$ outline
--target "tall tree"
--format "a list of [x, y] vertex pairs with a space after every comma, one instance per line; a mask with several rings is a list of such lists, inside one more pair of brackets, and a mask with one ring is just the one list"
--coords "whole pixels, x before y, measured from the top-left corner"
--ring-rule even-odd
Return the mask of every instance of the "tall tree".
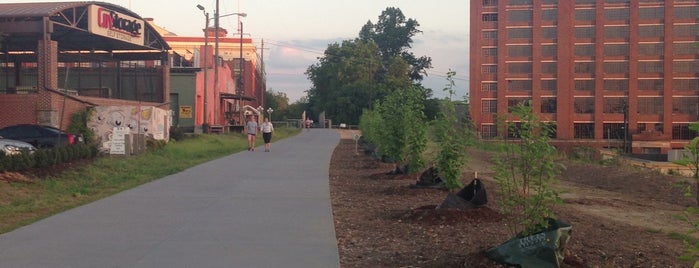
[[426, 56], [416, 57], [413, 53], [408, 51], [413, 42], [412, 38], [417, 34], [423, 32], [418, 30], [419, 24], [415, 19], [407, 19], [399, 8], [389, 7], [381, 13], [376, 24], [369, 21], [361, 28], [359, 35], [360, 39], [366, 41], [372, 41], [377, 44], [384, 62], [394, 57], [400, 57], [411, 66], [409, 76], [412, 81], [420, 81], [423, 79], [427, 69], [431, 68], [431, 58]]

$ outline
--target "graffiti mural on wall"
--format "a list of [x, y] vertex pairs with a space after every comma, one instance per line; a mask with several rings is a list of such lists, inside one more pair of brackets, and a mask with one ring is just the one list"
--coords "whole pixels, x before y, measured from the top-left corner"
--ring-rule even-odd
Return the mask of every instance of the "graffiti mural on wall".
[[151, 106], [141, 106], [139, 111], [139, 106], [99, 106], [94, 108], [88, 120], [88, 127], [93, 130], [100, 145], [100, 150], [108, 151], [110, 148], [113, 130], [117, 127], [128, 127], [131, 134], [140, 134], [145, 135], [147, 139], [164, 140], [169, 140], [169, 127], [172, 123], [172, 119], [170, 111], [161, 109]]

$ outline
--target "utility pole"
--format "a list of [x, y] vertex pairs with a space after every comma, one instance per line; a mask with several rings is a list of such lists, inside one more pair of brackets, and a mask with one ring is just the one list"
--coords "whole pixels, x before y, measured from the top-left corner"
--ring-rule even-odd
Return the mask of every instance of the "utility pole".
[[213, 124], [217, 126], [218, 116], [219, 118], [218, 112], [219, 100], [220, 102], [219, 95], [219, 78], [218, 74], [219, 58], [219, 14], [220, 16], [219, 7], [219, 0], [216, 0], [216, 8], [214, 13], [215, 35], [215, 46], [214, 69], [214, 96], [215, 100], [214, 105], [214, 120]]

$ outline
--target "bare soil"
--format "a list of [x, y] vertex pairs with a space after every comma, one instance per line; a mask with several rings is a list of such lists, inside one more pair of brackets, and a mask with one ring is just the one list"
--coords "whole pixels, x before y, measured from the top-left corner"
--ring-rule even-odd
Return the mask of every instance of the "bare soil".
[[[492, 178], [492, 154], [486, 151], [471, 149], [463, 180], [465, 184], [471, 181], [475, 170], [485, 186], [489, 203], [483, 207], [469, 210], [435, 209], [445, 198], [448, 192], [437, 189], [414, 189], [410, 187], [420, 175], [386, 175], [394, 166], [378, 162], [358, 151], [351, 131], [343, 131], [341, 140], [333, 154], [330, 166], [330, 187], [337, 239], [342, 267], [508, 267], [486, 258], [485, 251], [512, 237], [498, 209], [497, 185]], [[680, 182], [687, 182], [688, 178], [660, 174], [650, 170], [623, 165], [604, 166], [596, 164], [561, 160], [566, 168], [560, 176], [560, 183], [556, 186], [565, 202], [554, 209], [558, 218], [572, 225], [572, 236], [566, 247], [567, 253], [562, 267], [691, 267], [692, 263], [678, 259], [685, 248], [682, 239], [670, 234], [676, 233], [685, 234], [691, 229], [691, 225], [673, 217], [694, 204], [694, 198], [683, 196], [683, 190], [675, 185]]]

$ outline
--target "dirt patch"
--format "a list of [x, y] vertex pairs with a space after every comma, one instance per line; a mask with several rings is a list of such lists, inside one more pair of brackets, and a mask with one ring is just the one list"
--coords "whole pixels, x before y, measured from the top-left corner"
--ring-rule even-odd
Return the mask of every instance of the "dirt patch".
[[[464, 181], [469, 182], [476, 170], [488, 193], [489, 205], [469, 211], [433, 209], [448, 195], [446, 191], [435, 189], [413, 189], [408, 187], [415, 182], [416, 176], [386, 175], [394, 166], [378, 162], [356, 151], [354, 139], [342, 139], [334, 151], [330, 168], [330, 185], [334, 217], [342, 267], [507, 267], [489, 260], [484, 254], [486, 250], [507, 240], [510, 236], [497, 207], [498, 199], [495, 183], [492, 179], [490, 152], [471, 150]], [[659, 174], [652, 171], [624, 166], [605, 167], [600, 165], [566, 161], [561, 163], [568, 168], [561, 174], [560, 190], [565, 203], [555, 208], [559, 218], [573, 226], [573, 234], [568, 246], [569, 254], [563, 267], [691, 267], [691, 263], [678, 260], [684, 248], [682, 241], [668, 236], [670, 232], [685, 233], [690, 226], [672, 217], [693, 204], [693, 199], [682, 196], [682, 190], [673, 185], [687, 178]]]

